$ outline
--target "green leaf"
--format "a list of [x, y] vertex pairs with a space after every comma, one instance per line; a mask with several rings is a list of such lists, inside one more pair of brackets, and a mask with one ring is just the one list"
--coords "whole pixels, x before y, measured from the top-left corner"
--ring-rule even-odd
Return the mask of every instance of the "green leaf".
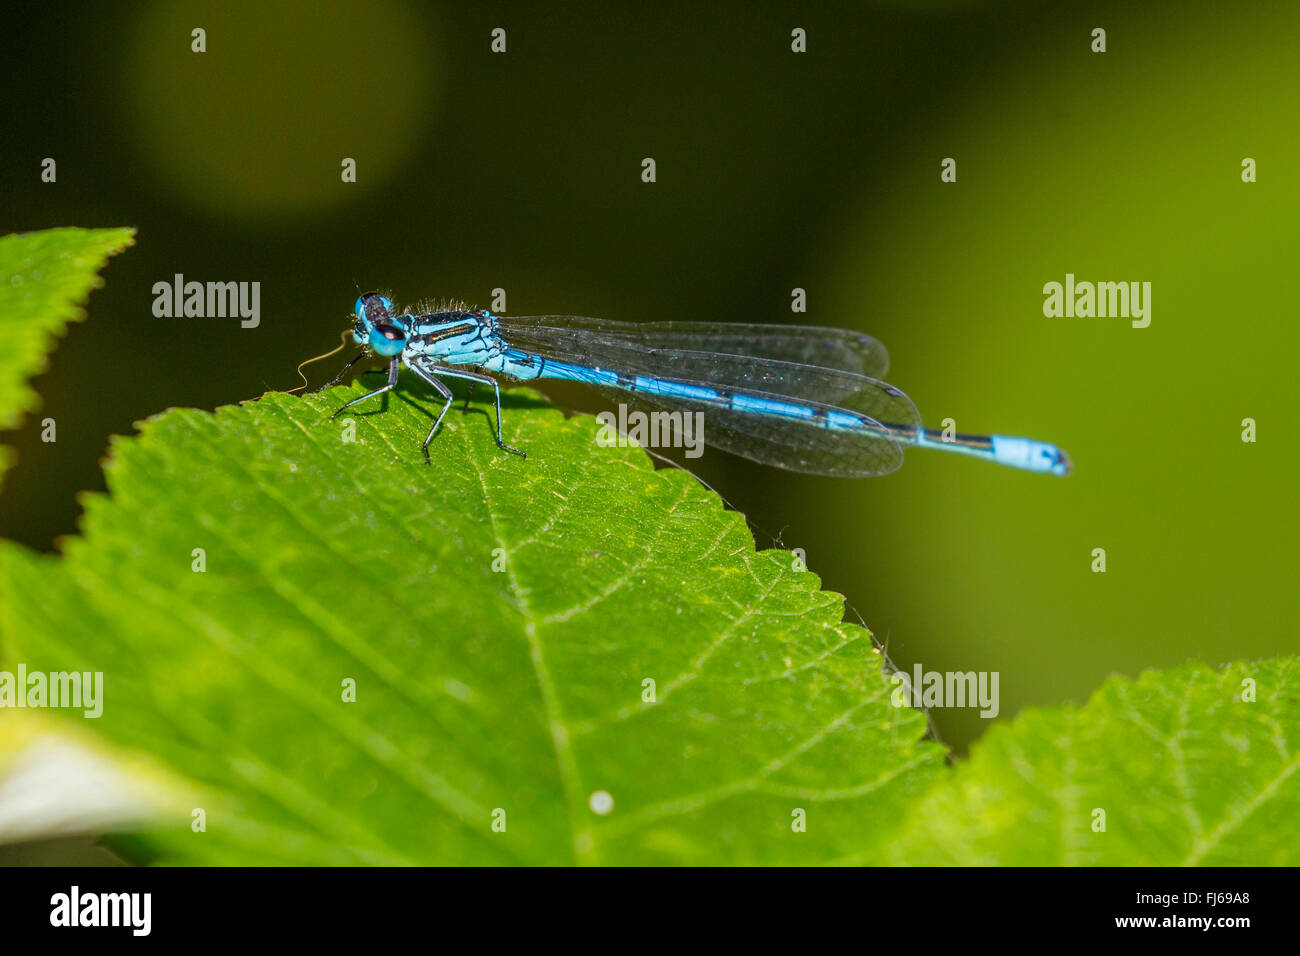
[[[971, 760], [934, 789], [911, 813], [893, 848], [895, 862], [974, 865], [1296, 865], [1300, 856], [1300, 658], [1234, 663], [1217, 672], [1200, 663], [1142, 674], [1137, 681], [1112, 677], [1084, 707], [1028, 711], [1008, 725], [996, 726], [973, 747]], [[1093, 829], [1103, 811], [1104, 833]]]
[[[46, 368], [46, 358], [69, 323], [85, 317], [81, 306], [91, 289], [103, 284], [97, 274], [110, 256], [133, 244], [133, 228], [99, 229], [60, 228], [38, 232], [0, 237], [0, 339], [5, 343], [0, 352], [0, 431], [16, 428], [25, 414], [39, 407], [38, 397], [26, 382]], [[12, 450], [0, 446], [0, 475], [10, 463]]]
[[436, 404], [417, 382], [402, 379], [401, 392], [327, 419], [359, 386], [301, 398], [278, 394], [212, 413], [174, 409], [144, 423], [140, 437], [116, 440], [106, 472], [110, 495], [88, 498], [82, 537], [66, 540], [62, 558], [0, 543], [0, 624], [30, 668], [104, 671], [105, 710], [93, 728], [118, 745], [147, 752], [218, 795], [205, 809], [207, 831], [155, 830], [145, 851], [174, 862], [390, 863], [815, 863], [852, 855], [880, 859], [904, 810], [943, 769], [944, 750], [922, 738], [924, 715], [894, 706], [868, 631], [842, 622], [843, 602], [784, 551], [757, 552], [745, 522], [683, 471], [654, 470], [640, 449], [599, 447], [592, 417], [570, 418], [517, 390], [503, 401], [507, 441], [528, 450], [527, 460], [500, 451], [493, 442], [490, 404], [450, 413], [426, 467], [418, 448]]

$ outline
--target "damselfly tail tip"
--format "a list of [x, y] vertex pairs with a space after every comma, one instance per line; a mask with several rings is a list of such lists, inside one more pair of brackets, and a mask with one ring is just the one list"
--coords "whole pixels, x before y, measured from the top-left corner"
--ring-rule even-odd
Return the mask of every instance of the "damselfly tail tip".
[[1072, 470], [1072, 462], [1065, 450], [1057, 449], [1057, 453], [1058, 457], [1056, 466], [1053, 470], [1053, 474], [1060, 476], [1068, 476]]
[[992, 439], [994, 459], [1000, 463], [1014, 467], [1035, 472], [1064, 476], [1070, 473], [1072, 466], [1069, 456], [1055, 445], [1049, 443], [1018, 437], [994, 435]]

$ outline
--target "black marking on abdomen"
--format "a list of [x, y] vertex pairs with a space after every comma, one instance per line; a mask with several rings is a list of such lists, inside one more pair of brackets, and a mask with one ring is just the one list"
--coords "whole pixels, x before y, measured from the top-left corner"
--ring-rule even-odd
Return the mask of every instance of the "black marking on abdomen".
[[925, 428], [924, 433], [925, 438], [940, 444], [955, 445], [983, 451], [992, 451], [993, 447], [991, 437], [965, 434], [956, 434], [951, 438], [945, 438], [940, 430]]
[[474, 330], [478, 324], [474, 323], [467, 323], [459, 326], [453, 326], [447, 329], [431, 332], [421, 334], [418, 338], [422, 342], [430, 344], [449, 338], [465, 334]]

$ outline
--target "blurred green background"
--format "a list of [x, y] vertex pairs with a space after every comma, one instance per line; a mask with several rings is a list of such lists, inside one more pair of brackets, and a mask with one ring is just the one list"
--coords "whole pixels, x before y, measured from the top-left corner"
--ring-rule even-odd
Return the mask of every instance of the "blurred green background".
[[[109, 436], [170, 405], [210, 408], [296, 385], [295, 364], [336, 344], [358, 289], [391, 288], [399, 301], [447, 295], [485, 306], [504, 287], [508, 313], [565, 312], [631, 321], [685, 319], [837, 325], [871, 332], [892, 350], [891, 381], [911, 395], [930, 424], [1054, 440], [1071, 452], [1077, 472], [1064, 481], [918, 450], [898, 474], [861, 482], [797, 476], [710, 454], [691, 466], [760, 527], [759, 543], [802, 548], [827, 587], [843, 592], [903, 668], [1000, 671], [1003, 720], [1024, 706], [1083, 700], [1106, 676], [1198, 658], [1213, 662], [1296, 652], [1296, 509], [1294, 242], [1300, 154], [1300, 8], [1295, 4], [1071, 4], [967, 2], [812, 4], [363, 4], [240, 2], [60, 3], [7, 12], [0, 227], [5, 233], [63, 225], [139, 227], [138, 246], [111, 262], [85, 325], [75, 325], [36, 384], [45, 408], [5, 441], [21, 454], [0, 495], [0, 534], [46, 550], [76, 527], [79, 491], [104, 487], [98, 464]], [[178, 273], [200, 281], [260, 281], [262, 326], [245, 331], [235, 319], [155, 319], [151, 286]], [[1152, 325], [1134, 330], [1125, 319], [1044, 318], [1042, 285], [1069, 274], [1088, 280], [1152, 282]], [[942, 738], [962, 751], [987, 727], [972, 710], [934, 713]], [[807, 289], [808, 314], [790, 314], [793, 288]], [[39, 441], [44, 416], [57, 419], [58, 443]], [[357, 160], [358, 183], [339, 181], [343, 157]], [[43, 158], [57, 159], [58, 183], [39, 181]], [[1258, 183], [1241, 182], [1242, 158], [1258, 161]], [[944, 157], [957, 159], [957, 183], [939, 181]], [[1240, 441], [1244, 417], [1258, 421], [1258, 443]], [[507, 53], [490, 53], [491, 30], [506, 30]], [[206, 29], [207, 53], [189, 51], [194, 27]], [[642, 158], [656, 159], [658, 182], [641, 182]], [[807, 53], [791, 52], [793, 28], [807, 30]], [[1107, 53], [1091, 52], [1093, 28], [1107, 30]], [[1107, 573], [1091, 572], [1093, 548], [1107, 550]], [[553, 392], [568, 406], [597, 407], [574, 392]], [[315, 366], [316, 383], [338, 366]]]

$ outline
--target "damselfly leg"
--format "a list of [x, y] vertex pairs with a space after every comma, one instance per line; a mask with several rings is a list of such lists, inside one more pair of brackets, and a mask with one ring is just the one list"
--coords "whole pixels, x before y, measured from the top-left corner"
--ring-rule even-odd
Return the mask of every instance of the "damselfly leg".
[[387, 383], [376, 390], [359, 397], [348, 402], [331, 415], [331, 421], [346, 409], [361, 402], [394, 389], [398, 380], [400, 366], [399, 359], [395, 357], [390, 364]]
[[471, 391], [475, 383], [482, 382], [493, 386], [496, 417], [496, 442], [500, 448], [526, 458], [525, 452], [504, 442], [502, 430], [501, 404], [499, 384], [495, 379], [488, 375], [439, 366], [424, 366], [417, 364], [410, 367], [419, 375], [447, 395], [448, 401], [424, 444], [426, 459], [428, 459], [428, 444], [451, 403], [451, 392], [433, 376], [445, 376], [469, 380]]
[[431, 464], [428, 447], [445, 416], [453, 401], [453, 394], [447, 386], [435, 378], [425, 369], [412, 365], [412, 370], [436, 389], [444, 399], [443, 407], [430, 429], [422, 445], [422, 449], [426, 464]]

